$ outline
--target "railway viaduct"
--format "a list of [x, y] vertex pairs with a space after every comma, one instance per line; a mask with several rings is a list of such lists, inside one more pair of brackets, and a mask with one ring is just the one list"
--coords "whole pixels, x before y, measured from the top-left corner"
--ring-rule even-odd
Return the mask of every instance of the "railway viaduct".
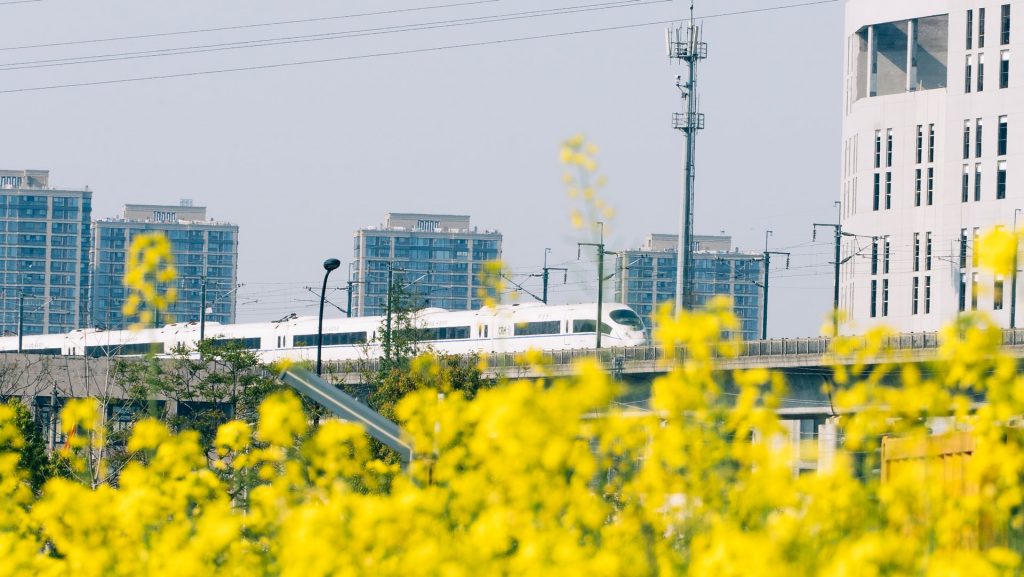
[[[759, 367], [777, 370], [787, 377], [789, 390], [779, 411], [782, 416], [798, 419], [802, 416], [832, 415], [832, 407], [821, 386], [830, 382], [835, 364], [852, 364], [851, 359], [840, 359], [829, 353], [830, 339], [823, 337], [790, 339], [773, 339], [740, 343], [737, 355], [717, 359], [716, 365], [728, 395], [731, 371]], [[55, 392], [59, 398], [94, 396], [122, 398], [123, 391], [113, 371], [114, 359], [0, 353], [0, 399], [8, 397], [36, 398], [36, 403], [43, 403]], [[487, 356], [486, 377], [507, 379], [569, 376], [574, 372], [574, 363], [585, 358], [596, 358], [618, 379], [626, 384], [626, 390], [619, 402], [644, 407], [650, 396], [651, 382], [668, 371], [663, 349], [653, 346], [593, 350], [582, 349], [547, 352], [550, 362], [541, 369], [524, 365], [514, 353], [493, 353]], [[928, 363], [938, 359], [938, 339], [935, 333], [897, 334], [886, 339], [886, 357], [865, 359], [869, 365], [881, 362], [900, 363]], [[361, 384], [364, 372], [353, 370], [350, 363], [325, 362], [324, 377], [336, 383]], [[1004, 350], [1018, 359], [1024, 358], [1024, 329], [1003, 331]], [[375, 368], [376, 361], [363, 361], [363, 370]]]

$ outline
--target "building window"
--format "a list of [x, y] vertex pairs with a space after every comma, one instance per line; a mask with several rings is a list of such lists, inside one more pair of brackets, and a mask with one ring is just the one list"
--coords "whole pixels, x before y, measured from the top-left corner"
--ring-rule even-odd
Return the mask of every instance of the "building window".
[[985, 8], [978, 8], [978, 43], [978, 48], [984, 48], [985, 40]]
[[1006, 161], [1002, 160], [997, 163], [996, 199], [1004, 199], [1006, 195], [1006, 188], [1007, 176]]
[[978, 266], [979, 258], [979, 253], [977, 249], [979, 245], [978, 241], [980, 234], [980, 227], [974, 227], [973, 231], [971, 247], [971, 265], [974, 269]]
[[959, 246], [959, 267], [962, 269], [966, 268], [967, 264], [967, 228], [962, 228], [960, 233]]
[[913, 206], [921, 206], [921, 170], [920, 168], [913, 171]]
[[978, 54], [977, 79], [977, 92], [982, 92], [984, 88], [984, 54]]
[[962, 184], [962, 202], [966, 203], [969, 199], [969, 165], [963, 165]]
[[912, 314], [917, 315], [919, 311], [919, 284], [920, 278], [915, 276], [912, 280]]
[[927, 188], [926, 192], [927, 200], [927, 205], [931, 206], [933, 203], [934, 179], [934, 168], [929, 166], [927, 174]]
[[920, 234], [915, 232], [913, 235], [913, 271], [918, 272], [920, 268]]
[[880, 179], [881, 175], [878, 173], [873, 174], [873, 202], [872, 206], [874, 211], [878, 211], [880, 207]]
[[881, 143], [881, 131], [876, 129], [875, 133], [874, 148], [874, 168], [880, 168], [881, 164], [881, 150], [882, 152]]
[[921, 163], [923, 155], [923, 125], [917, 125], [916, 130], [916, 163]]
[[999, 116], [999, 123], [998, 133], [997, 154], [1004, 157], [1007, 153], [1008, 123], [1008, 116]]
[[1000, 55], [1001, 59], [1000, 64], [1000, 78], [999, 82], [1000, 88], [1007, 88], [1009, 83], [1009, 74], [1010, 54], [1008, 50], [1003, 50]]
[[890, 271], [890, 237], [886, 235], [883, 239], [883, 274], [888, 274]]
[[892, 183], [892, 172], [885, 172], [885, 210], [891, 209]]
[[970, 120], [964, 120], [963, 131], [963, 159], [966, 160], [970, 158], [970, 141], [971, 131]]
[[877, 315], [877, 280], [871, 280], [871, 287], [870, 310], [870, 317], [875, 318]]
[[1000, 276], [996, 276], [994, 281], [993, 294], [993, 310], [1003, 310], [1004, 290], [1004, 279]]
[[978, 302], [978, 290], [979, 286], [978, 277], [978, 273], [972, 273], [971, 290], [971, 310], [977, 310]]
[[924, 314], [930, 314], [931, 294], [931, 287], [930, 276], [925, 276], [924, 301]]
[[981, 118], [977, 118], [975, 125], [975, 155], [978, 159], [982, 156], [983, 146], [982, 148], [983, 138], [983, 121]]
[[929, 124], [928, 156], [928, 162], [930, 163], [934, 161], [935, 141], [935, 124]]
[[976, 163], [975, 166], [974, 201], [981, 201], [982, 176], [982, 167], [981, 163]]
[[960, 275], [959, 286], [958, 301], [958, 310], [961, 312], [965, 311], [966, 299], [966, 273], [961, 272]]
[[965, 72], [965, 78], [964, 89], [965, 93], [970, 93], [972, 88], [972, 77], [973, 59], [972, 55], [966, 55]]
[[1005, 4], [1001, 6], [1001, 44], [1004, 45], [1009, 44], [1010, 40], [1010, 24], [1011, 26], [1010, 4]]
[[891, 167], [893, 159], [893, 130], [891, 129], [887, 129], [886, 146], [886, 167]]
[[973, 31], [973, 10], [968, 9], [966, 15], [966, 49], [968, 50], [972, 49]]
[[876, 236], [872, 238], [871, 255], [871, 274], [875, 276], [878, 272], [879, 241], [879, 240]]
[[889, 289], [889, 279], [882, 279], [882, 303], [881, 316], [888, 316]]

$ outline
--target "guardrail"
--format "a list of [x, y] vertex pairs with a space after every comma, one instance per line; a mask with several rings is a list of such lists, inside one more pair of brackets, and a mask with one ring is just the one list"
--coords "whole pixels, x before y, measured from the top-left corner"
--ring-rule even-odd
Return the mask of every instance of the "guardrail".
[[[581, 359], [596, 359], [613, 367], [619, 364], [632, 361], [656, 361], [666, 358], [663, 348], [653, 345], [629, 347], [613, 347], [598, 349], [571, 349], [544, 351], [545, 355], [553, 365], [569, 365]], [[758, 357], [767, 359], [801, 355], [822, 356], [829, 352], [832, 337], [810, 337], [806, 338], [757, 340], [739, 342], [736, 356], [740, 358]], [[939, 345], [938, 332], [895, 334], [884, 339], [885, 348], [894, 351], [906, 351], [936, 349]], [[522, 366], [521, 359], [522, 353], [502, 352], [491, 352], [486, 354], [486, 364], [489, 369], [509, 368]], [[1003, 329], [1003, 346], [1024, 346], [1024, 329]], [[380, 359], [371, 359], [360, 362], [360, 369], [374, 371], [379, 368]], [[345, 371], [346, 366], [351, 369], [352, 363], [336, 362], [324, 364], [333, 368], [337, 372], [358, 372], [353, 370]], [[479, 356], [468, 355], [463, 358], [463, 367], [478, 362]], [[679, 358], [685, 358], [685, 347], [678, 350]], [[859, 339], [861, 345], [866, 344], [866, 337], [847, 337]]]

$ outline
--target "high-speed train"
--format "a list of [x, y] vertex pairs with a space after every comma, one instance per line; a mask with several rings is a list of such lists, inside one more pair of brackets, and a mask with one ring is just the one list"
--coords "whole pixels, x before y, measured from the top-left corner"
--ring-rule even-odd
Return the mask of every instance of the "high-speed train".
[[[450, 311], [433, 307], [413, 313], [413, 322], [420, 332], [420, 344], [439, 352], [458, 354], [496, 352], [522, 352], [533, 349], [546, 350], [594, 348], [596, 339], [596, 303], [554, 306], [530, 303], [488, 307], [473, 311]], [[141, 355], [152, 353], [167, 355], [182, 346], [193, 350], [199, 340], [200, 327], [195, 321], [136, 331], [87, 329], [52, 335], [25, 335], [22, 344], [23, 353], [96, 357]], [[221, 344], [233, 343], [257, 352], [265, 362], [281, 359], [315, 359], [318, 317], [290, 317], [280, 321], [229, 325], [206, 323], [205, 337]], [[384, 317], [324, 318], [321, 354], [324, 360], [350, 360], [379, 357], [382, 353], [380, 333]], [[604, 303], [601, 316], [602, 346], [617, 347], [647, 344], [647, 332], [641, 318], [625, 304]], [[0, 337], [0, 351], [17, 351], [18, 337]]]

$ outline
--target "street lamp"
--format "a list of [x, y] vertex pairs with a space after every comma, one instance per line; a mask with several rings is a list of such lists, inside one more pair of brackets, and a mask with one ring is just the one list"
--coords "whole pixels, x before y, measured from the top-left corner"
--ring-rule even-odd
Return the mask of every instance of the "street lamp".
[[323, 319], [325, 298], [327, 282], [329, 274], [334, 270], [340, 267], [340, 260], [333, 258], [329, 258], [323, 262], [325, 273], [320, 297], [319, 316], [317, 339], [317, 353], [316, 372], [317, 376], [321, 376], [322, 365], [322, 361], [321, 357], [322, 347]]

